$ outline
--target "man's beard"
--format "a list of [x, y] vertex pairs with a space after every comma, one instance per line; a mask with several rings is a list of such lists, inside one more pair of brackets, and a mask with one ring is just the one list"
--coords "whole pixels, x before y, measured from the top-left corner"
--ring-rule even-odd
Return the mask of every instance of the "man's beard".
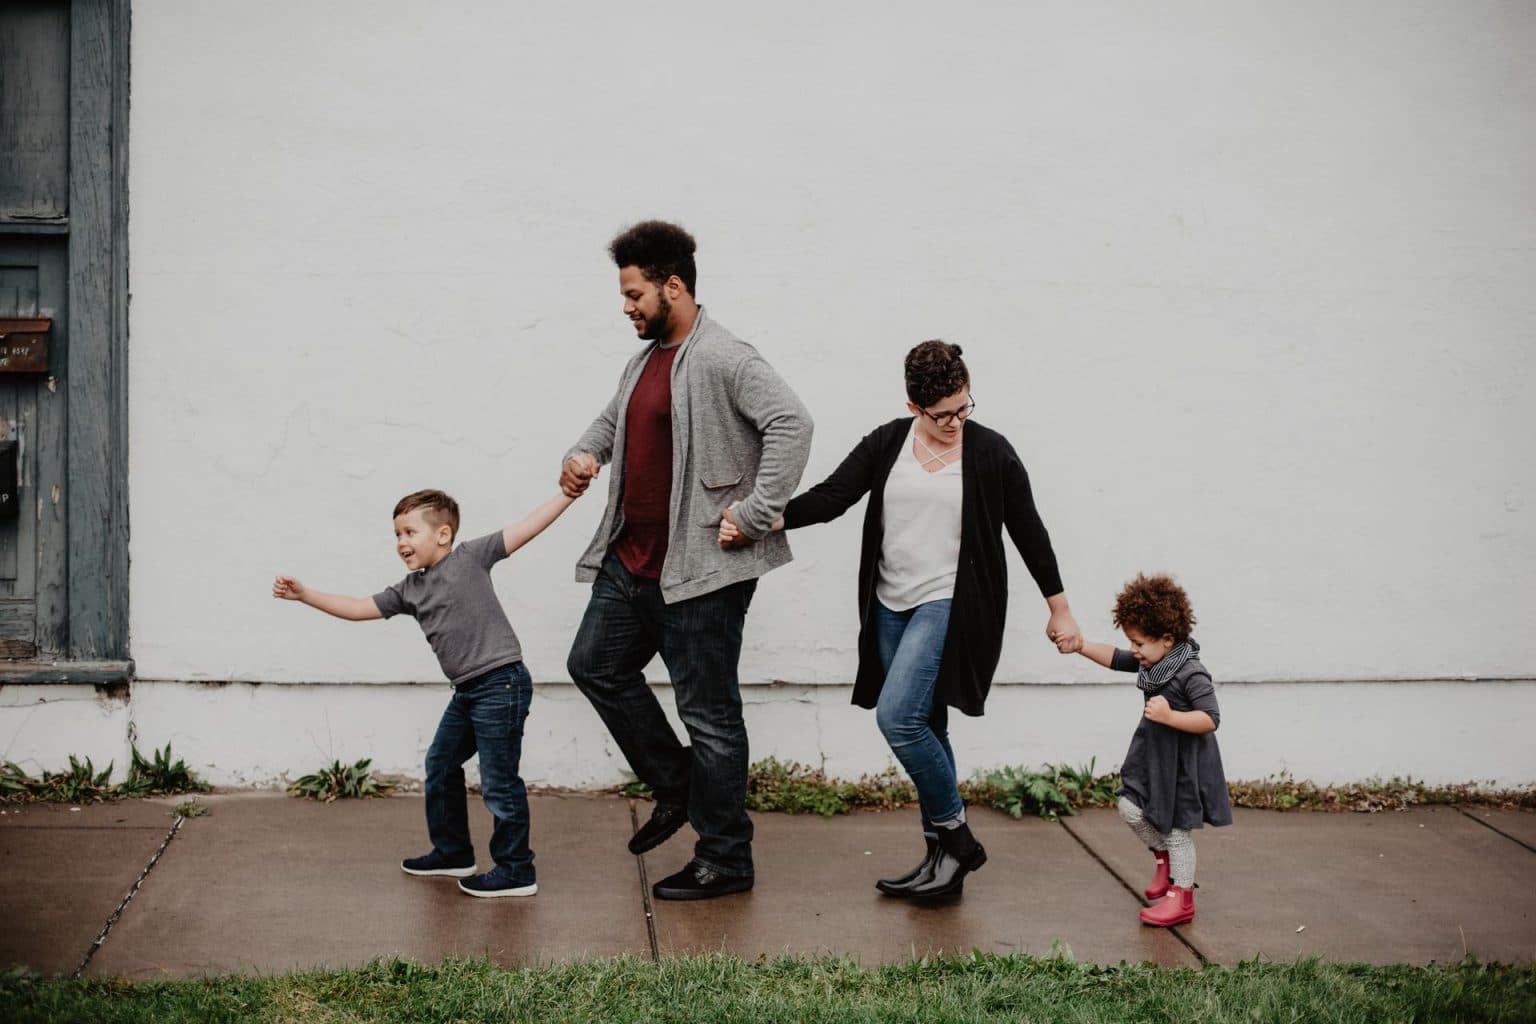
[[640, 335], [642, 340], [653, 341], [664, 337], [670, 324], [670, 304], [664, 295], [658, 295], [658, 310], [655, 317], [646, 319], [644, 328]]

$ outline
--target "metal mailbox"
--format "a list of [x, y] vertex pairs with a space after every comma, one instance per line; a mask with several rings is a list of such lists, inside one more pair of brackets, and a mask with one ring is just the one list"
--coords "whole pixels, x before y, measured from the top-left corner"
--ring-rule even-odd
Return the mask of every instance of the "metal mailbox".
[[51, 326], [51, 318], [36, 318], [0, 317], [0, 373], [46, 373], [49, 369], [49, 352], [48, 337]]

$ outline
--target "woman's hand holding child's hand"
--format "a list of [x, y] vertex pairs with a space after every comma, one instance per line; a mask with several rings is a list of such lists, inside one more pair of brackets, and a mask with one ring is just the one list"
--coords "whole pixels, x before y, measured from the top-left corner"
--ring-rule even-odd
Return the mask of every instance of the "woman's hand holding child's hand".
[[291, 600], [301, 600], [304, 593], [304, 586], [298, 579], [288, 576], [277, 576], [274, 582], [273, 589], [273, 597]]
[[1150, 721], [1161, 724], [1169, 724], [1172, 712], [1167, 699], [1158, 694], [1147, 701], [1144, 708], [1144, 717]]

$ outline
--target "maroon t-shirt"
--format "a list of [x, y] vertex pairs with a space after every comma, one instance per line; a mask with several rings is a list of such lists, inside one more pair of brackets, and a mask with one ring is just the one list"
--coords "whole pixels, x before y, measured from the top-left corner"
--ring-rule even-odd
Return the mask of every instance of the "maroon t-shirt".
[[615, 551], [625, 568], [637, 577], [659, 580], [668, 547], [669, 519], [672, 477], [672, 422], [670, 374], [679, 346], [657, 348], [648, 360], [627, 405], [622, 508], [624, 525], [615, 543]]

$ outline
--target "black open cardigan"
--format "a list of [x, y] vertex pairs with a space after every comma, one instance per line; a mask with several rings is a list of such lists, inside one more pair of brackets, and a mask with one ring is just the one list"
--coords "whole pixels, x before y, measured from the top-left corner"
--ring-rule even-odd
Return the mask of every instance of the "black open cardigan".
[[[934, 700], [974, 717], [983, 714], [985, 700], [1001, 654], [1008, 596], [1007, 569], [1001, 532], [1005, 527], [1045, 598], [1064, 591], [1048, 535], [1035, 507], [1026, 469], [1006, 437], [972, 420], [964, 427], [962, 457], [962, 519], [960, 553], [951, 612]], [[883, 496], [886, 482], [912, 431], [912, 417], [901, 417], [868, 433], [828, 478], [790, 501], [783, 516], [788, 530], [836, 519], [868, 492], [859, 569], [859, 662], [852, 703], [874, 709], [884, 682], [874, 623], [875, 586], [883, 540]]]

